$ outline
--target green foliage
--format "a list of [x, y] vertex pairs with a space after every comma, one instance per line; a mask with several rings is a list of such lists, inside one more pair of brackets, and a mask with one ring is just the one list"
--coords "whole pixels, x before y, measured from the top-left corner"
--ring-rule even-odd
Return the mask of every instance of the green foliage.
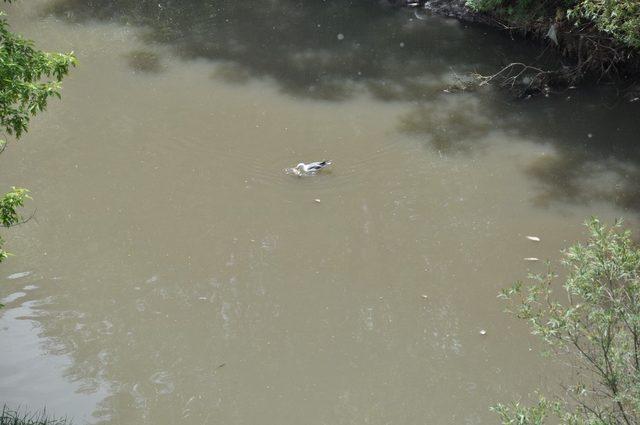
[[[27, 199], [31, 199], [27, 189], [12, 187], [12, 190], [6, 194], [4, 196], [0, 201], [0, 224], [5, 227], [10, 227], [16, 225], [21, 221], [21, 217], [17, 210], [24, 205], [24, 201]], [[2, 250], [3, 240], [0, 236], [0, 263], [10, 255], [3, 248]]]
[[29, 413], [12, 410], [10, 410], [5, 405], [0, 413], [0, 425], [69, 425], [72, 423], [66, 419], [58, 419], [50, 417], [45, 412]]
[[491, 12], [515, 21], [530, 21], [545, 16], [555, 16], [557, 7], [567, 7], [572, 5], [576, 1], [572, 0], [467, 0], [466, 4], [475, 11], [486, 12]]
[[541, 396], [536, 405], [531, 407], [526, 407], [517, 402], [509, 406], [498, 404], [490, 408], [493, 412], [497, 413], [500, 418], [503, 425], [543, 425], [549, 416], [550, 413], [558, 411], [561, 405], [558, 403], [551, 402]]
[[609, 34], [623, 43], [634, 48], [640, 48], [640, 2], [636, 0], [583, 0], [578, 2], [573, 8], [568, 11], [568, 17], [578, 22], [593, 22], [599, 30]]
[[640, 1], [636, 0], [467, 0], [467, 5], [474, 10], [493, 13], [511, 20], [529, 22], [542, 17], [554, 19], [558, 16], [565, 16], [574, 23], [582, 25], [593, 25], [600, 31], [608, 34], [628, 47], [640, 48]]
[[46, 109], [48, 98], [52, 96], [59, 97], [60, 81], [68, 72], [70, 67], [76, 65], [76, 60], [73, 54], [49, 53], [35, 49], [33, 43], [9, 31], [7, 22], [3, 17], [4, 13], [0, 12], [0, 82], [0, 125], [6, 133], [19, 137], [27, 130], [30, 117]]
[[12, 187], [12, 191], [6, 194], [0, 201], [0, 223], [5, 227], [10, 227], [18, 223], [22, 219], [16, 209], [24, 205], [25, 199], [31, 199], [27, 189]]
[[565, 251], [563, 263], [566, 273], [561, 292], [555, 273], [531, 276], [532, 284], [526, 286], [520, 282], [502, 292], [501, 297], [512, 301], [515, 308], [510, 312], [530, 323], [533, 334], [540, 336], [556, 354], [567, 356], [575, 369], [578, 381], [569, 386], [566, 393], [568, 399], [550, 403], [543, 399], [537, 406], [527, 408], [516, 405], [509, 406], [499, 405], [493, 408], [500, 415], [503, 424], [544, 424], [548, 414], [554, 414], [558, 420], [552, 423], [572, 425], [627, 425], [640, 423], [640, 248], [633, 243], [629, 231], [622, 231], [620, 222], [609, 228], [595, 218], [587, 223], [589, 238], [586, 244], [577, 244]]
[[[18, 138], [27, 131], [31, 117], [46, 109], [48, 98], [53, 97], [60, 97], [60, 82], [72, 66], [76, 66], [76, 59], [73, 54], [49, 53], [36, 49], [31, 41], [26, 40], [10, 31], [3, 12], [0, 12], [0, 131]], [[20, 219], [16, 208], [23, 206], [24, 200], [29, 198], [28, 193], [25, 189], [14, 188], [0, 200], [0, 224], [6, 228], [18, 223]], [[2, 249], [3, 241], [0, 237], [0, 262], [7, 258], [8, 253]], [[3, 138], [0, 142], [0, 153], [5, 149], [6, 142]]]

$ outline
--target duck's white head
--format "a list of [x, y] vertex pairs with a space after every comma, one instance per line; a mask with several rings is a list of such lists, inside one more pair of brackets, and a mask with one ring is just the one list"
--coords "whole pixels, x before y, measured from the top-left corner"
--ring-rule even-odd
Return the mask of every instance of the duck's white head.
[[300, 163], [294, 168], [298, 169], [302, 168], [303, 169], [305, 168], [305, 164], [304, 163]]

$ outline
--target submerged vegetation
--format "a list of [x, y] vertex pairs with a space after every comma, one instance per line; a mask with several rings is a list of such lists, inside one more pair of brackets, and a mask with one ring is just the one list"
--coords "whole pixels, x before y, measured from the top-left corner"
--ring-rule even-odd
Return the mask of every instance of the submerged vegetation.
[[[0, 11], [0, 82], [0, 132], [18, 139], [27, 131], [31, 117], [45, 110], [50, 97], [60, 97], [60, 83], [62, 79], [77, 62], [73, 53], [48, 53], [36, 49], [33, 43], [10, 31], [4, 13]], [[0, 199], [0, 225], [6, 228], [20, 223], [22, 219], [18, 211], [29, 197], [27, 189], [14, 187]], [[9, 255], [3, 248], [3, 240], [0, 236], [0, 263]], [[7, 143], [3, 137], [0, 141], [0, 154], [5, 148]]]
[[556, 274], [549, 272], [543, 275], [531, 276], [533, 283], [525, 287], [520, 281], [500, 295], [514, 302], [513, 313], [519, 318], [529, 322], [533, 333], [543, 339], [552, 353], [566, 361], [570, 368], [572, 383], [566, 385], [563, 395], [552, 400], [541, 397], [535, 406], [525, 407], [517, 403], [510, 405], [499, 404], [492, 409], [500, 415], [503, 424], [538, 425], [549, 423], [572, 425], [630, 425], [640, 423], [640, 248], [633, 242], [629, 231], [622, 231], [620, 222], [609, 228], [595, 218], [588, 222], [589, 238], [585, 244], [576, 244], [566, 251], [563, 259], [566, 275], [561, 285]]

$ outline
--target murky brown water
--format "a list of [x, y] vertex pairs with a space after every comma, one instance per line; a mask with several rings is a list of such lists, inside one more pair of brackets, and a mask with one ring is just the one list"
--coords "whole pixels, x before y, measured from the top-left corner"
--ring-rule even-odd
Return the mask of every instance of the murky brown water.
[[[573, 91], [547, 99], [516, 101], [493, 91], [453, 94], [443, 92], [456, 73], [494, 69], [507, 58], [537, 56], [540, 50], [494, 33], [435, 18], [421, 19], [365, 1], [303, 3], [281, 0], [265, 2], [197, 1], [179, 2], [42, 0], [14, 5], [8, 10], [14, 27], [50, 50], [75, 50], [82, 64], [65, 83], [64, 97], [34, 122], [29, 134], [2, 154], [2, 182], [30, 187], [37, 219], [3, 234], [15, 256], [2, 265], [0, 328], [0, 401], [75, 417], [77, 423], [146, 424], [495, 424], [487, 406], [558, 382], [546, 370], [525, 327], [503, 313], [497, 290], [543, 265], [523, 262], [523, 257], [557, 258], [559, 250], [582, 235], [581, 221], [594, 213], [608, 220], [622, 215], [635, 229], [639, 202], [638, 105], [606, 102], [601, 93]], [[282, 168], [324, 158], [335, 161], [329, 172], [303, 180], [282, 174]], [[543, 238], [539, 245], [524, 239], [529, 233]]]

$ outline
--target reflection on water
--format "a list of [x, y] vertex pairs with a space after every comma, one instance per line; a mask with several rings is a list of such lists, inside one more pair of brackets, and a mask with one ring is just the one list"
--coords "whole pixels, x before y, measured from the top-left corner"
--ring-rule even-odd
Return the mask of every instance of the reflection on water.
[[[38, 217], [10, 233], [9, 245], [19, 255], [6, 264], [0, 294], [7, 307], [0, 314], [0, 328], [12, 338], [26, 335], [30, 342], [0, 349], [1, 372], [12, 387], [0, 386], [0, 398], [16, 404], [44, 405], [97, 423], [406, 424], [494, 423], [488, 405], [556, 382], [547, 376], [524, 327], [505, 316], [495, 296], [499, 289], [542, 264], [525, 264], [524, 257], [555, 258], [559, 249], [581, 236], [580, 221], [592, 214], [636, 220], [640, 153], [634, 142], [636, 104], [603, 105], [601, 92], [572, 92], [547, 99], [514, 101], [493, 90], [444, 92], [460, 73], [497, 67], [506, 58], [532, 59], [540, 52], [494, 33], [435, 18], [420, 19], [373, 1], [300, 2], [275, 0], [260, 3], [220, 1], [137, 1], [39, 0], [36, 7], [18, 4], [11, 7], [12, 25], [48, 48], [77, 50], [82, 65], [65, 84], [64, 99], [36, 121], [28, 137], [2, 154], [6, 175], [35, 192]], [[333, 159], [332, 170], [302, 180], [282, 173], [286, 166], [322, 158]], [[526, 234], [540, 235], [543, 241], [532, 245]]]
[[428, 98], [441, 89], [442, 81], [454, 66], [463, 72], [498, 64], [505, 58], [523, 57], [521, 44], [495, 43], [488, 58], [485, 45], [499, 39], [496, 33], [485, 34], [479, 31], [472, 38], [466, 35], [461, 25], [453, 21], [430, 19], [424, 23], [406, 11], [398, 12], [384, 6], [384, 1], [368, 0], [301, 2], [290, 0], [274, 0], [262, 3], [258, 8], [252, 2], [195, 0], [190, 2], [122, 0], [98, 3], [87, 0], [56, 0], [45, 11], [72, 22], [91, 22], [96, 20], [144, 27], [142, 39], [152, 45], [158, 43], [169, 45], [175, 54], [184, 59], [211, 59], [225, 62], [225, 66], [213, 75], [233, 82], [247, 77], [274, 79], [285, 93], [314, 99], [339, 100], [355, 95], [363, 85], [379, 100], [419, 100]]
[[152, 73], [157, 73], [162, 71], [161, 57], [156, 53], [151, 51], [141, 50], [136, 50], [127, 54], [126, 57], [131, 68], [137, 71]]
[[447, 96], [442, 101], [423, 104], [400, 118], [399, 130], [413, 136], [425, 138], [434, 149], [443, 152], [456, 153], [480, 149], [484, 139], [496, 126], [487, 115], [483, 113], [478, 97], [458, 97], [454, 98]]

